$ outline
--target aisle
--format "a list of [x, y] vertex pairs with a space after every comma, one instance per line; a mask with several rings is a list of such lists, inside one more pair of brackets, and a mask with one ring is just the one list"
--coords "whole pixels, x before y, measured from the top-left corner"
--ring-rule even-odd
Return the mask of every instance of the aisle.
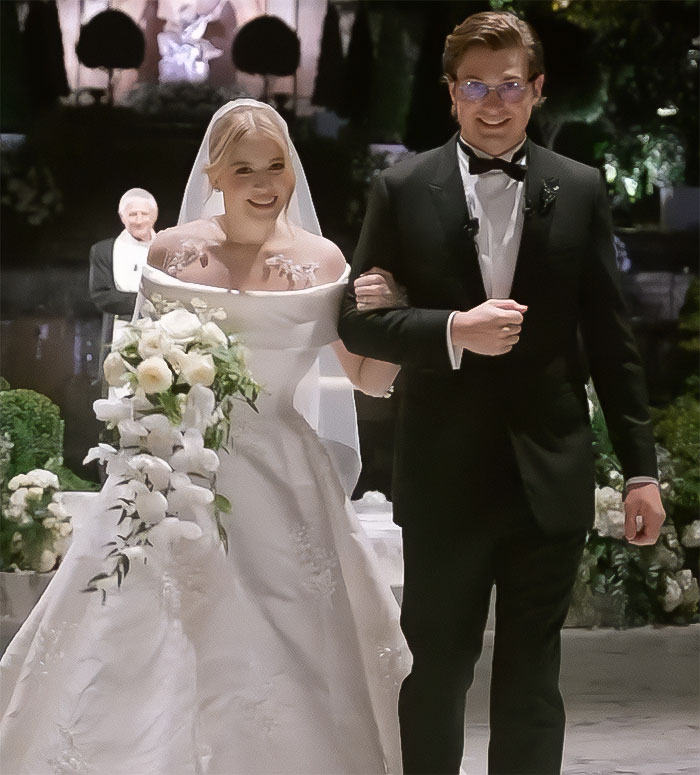
[[[625, 631], [565, 629], [563, 635], [562, 686], [569, 717], [562, 775], [700, 775], [699, 693], [700, 683], [700, 625], [682, 628], [667, 627], [656, 629], [648, 627]], [[467, 739], [463, 768], [468, 775], [486, 775], [488, 679], [494, 633], [487, 630], [482, 657], [477, 666], [474, 686], [470, 692], [466, 719]]]

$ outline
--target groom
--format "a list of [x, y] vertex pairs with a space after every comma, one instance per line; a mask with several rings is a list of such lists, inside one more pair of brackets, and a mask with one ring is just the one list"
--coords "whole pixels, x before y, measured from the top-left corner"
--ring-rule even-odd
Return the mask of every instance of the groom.
[[586, 534], [594, 517], [594, 472], [585, 383], [592, 376], [626, 480], [626, 535], [631, 544], [655, 543], [664, 517], [656, 481], [657, 469], [643, 373], [617, 280], [608, 202], [600, 172], [533, 144], [524, 134], [532, 111], [541, 101], [544, 73], [541, 47], [531, 27], [510, 13], [487, 12], [470, 16], [446, 39], [443, 66], [460, 132], [446, 144], [387, 170], [376, 180], [353, 265], [353, 278], [375, 266], [390, 271], [408, 291], [409, 307], [361, 313], [353, 294], [345, 299], [338, 332], [350, 351], [402, 365], [393, 493], [395, 516], [403, 529], [405, 576], [401, 622], [414, 658], [413, 670], [402, 686], [399, 705], [405, 773], [458, 773], [462, 756], [465, 700], [482, 644], [492, 585], [496, 587], [496, 623], [491, 687], [489, 772], [498, 775], [559, 773], [566, 719], [559, 689], [560, 637]]

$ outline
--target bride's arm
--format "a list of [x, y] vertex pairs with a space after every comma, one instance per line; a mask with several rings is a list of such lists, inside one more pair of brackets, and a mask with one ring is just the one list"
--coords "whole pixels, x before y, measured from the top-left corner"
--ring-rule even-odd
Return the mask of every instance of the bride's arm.
[[347, 350], [340, 340], [332, 344], [334, 350], [346, 374], [355, 387], [362, 392], [375, 397], [381, 397], [385, 395], [392, 385], [400, 369], [398, 365], [361, 356], [351, 353]]

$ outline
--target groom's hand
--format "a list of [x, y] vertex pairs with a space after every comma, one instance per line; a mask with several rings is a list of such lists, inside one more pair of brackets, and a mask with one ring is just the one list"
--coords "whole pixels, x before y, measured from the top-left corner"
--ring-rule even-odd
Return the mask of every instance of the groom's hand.
[[496, 356], [509, 352], [518, 341], [524, 314], [528, 307], [511, 300], [491, 299], [474, 308], [464, 312], [459, 312], [453, 317], [451, 333], [452, 342], [455, 347], [460, 347], [478, 354]]
[[659, 536], [662, 525], [665, 519], [665, 513], [661, 501], [658, 485], [654, 483], [629, 484], [624, 498], [625, 516], [625, 537], [630, 544], [642, 546], [655, 544]]

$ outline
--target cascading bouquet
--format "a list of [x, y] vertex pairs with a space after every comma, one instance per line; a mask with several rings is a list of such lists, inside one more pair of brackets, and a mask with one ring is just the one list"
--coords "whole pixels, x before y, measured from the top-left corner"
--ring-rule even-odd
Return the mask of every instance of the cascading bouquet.
[[260, 389], [245, 365], [243, 347], [235, 335], [226, 334], [215, 321], [226, 318], [223, 308], [210, 309], [201, 299], [193, 298], [188, 305], [154, 296], [142, 306], [142, 317], [125, 327], [104, 361], [104, 376], [116, 396], [94, 402], [95, 413], [113, 435], [113, 444], [101, 443], [89, 451], [84, 463], [97, 459], [106, 464], [107, 475], [116, 479], [115, 502], [109, 509], [120, 512], [117, 525], [125, 525], [110, 546], [107, 558], [113, 567], [89, 579], [85, 592], [101, 591], [105, 602], [107, 589], [120, 586], [134, 557], [147, 561], [146, 547], [153, 545], [149, 538], [159, 533], [194, 540], [213, 527], [226, 551], [228, 541], [219, 515], [232, 509], [227, 499], [216, 491], [217, 451], [225, 447], [229, 434], [234, 401], [245, 401], [253, 410]]

